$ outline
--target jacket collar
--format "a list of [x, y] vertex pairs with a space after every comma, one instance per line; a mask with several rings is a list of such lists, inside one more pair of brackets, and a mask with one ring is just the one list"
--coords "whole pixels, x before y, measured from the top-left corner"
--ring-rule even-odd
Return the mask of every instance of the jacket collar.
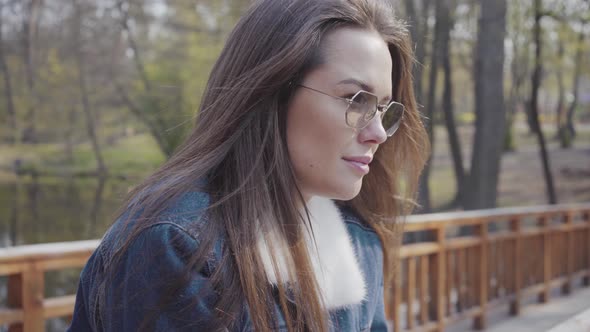
[[[367, 290], [364, 278], [361, 270], [345, 223], [336, 204], [330, 199], [322, 197], [313, 197], [307, 204], [310, 213], [311, 225], [315, 239], [307, 232], [305, 238], [307, 247], [311, 260], [314, 274], [326, 309], [333, 309], [358, 304], [365, 299]], [[272, 242], [272, 247], [276, 257], [277, 269], [283, 282], [289, 282], [285, 255], [281, 254], [286, 247], [285, 242], [272, 232], [266, 237], [266, 241]], [[274, 271], [269, 250], [263, 236], [259, 237], [258, 246], [266, 273], [270, 282], [276, 285], [278, 279]]]

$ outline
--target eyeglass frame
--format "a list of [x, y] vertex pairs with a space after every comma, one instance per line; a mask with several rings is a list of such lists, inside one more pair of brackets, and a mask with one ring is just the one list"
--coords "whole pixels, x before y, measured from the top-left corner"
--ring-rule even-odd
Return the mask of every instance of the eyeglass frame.
[[[363, 129], [368, 126], [370, 122], [374, 119], [378, 112], [381, 114], [385, 114], [390, 109], [393, 104], [398, 105], [402, 107], [402, 114], [397, 122], [393, 126], [398, 125], [395, 129], [391, 134], [387, 134], [387, 129], [389, 128], [384, 128], [388, 137], [392, 137], [396, 133], [399, 128], [399, 125], [403, 120], [406, 110], [405, 105], [396, 101], [392, 101], [385, 105], [379, 104], [377, 101], [376, 107], [374, 112], [364, 125], [361, 127], [356, 127], [349, 124], [346, 115], [348, 112], [350, 107], [354, 101], [355, 96], [356, 97], [361, 93], [365, 93], [375, 97], [378, 101], [378, 96], [368, 91], [362, 89], [356, 92], [352, 97], [348, 98], [343, 97], [335, 96], [305, 85], [301, 84], [296, 85], [333, 98], [344, 101], [348, 104], [345, 115], [345, 123], [350, 127], [356, 129]], [[385, 107], [385, 111], [381, 110]]]

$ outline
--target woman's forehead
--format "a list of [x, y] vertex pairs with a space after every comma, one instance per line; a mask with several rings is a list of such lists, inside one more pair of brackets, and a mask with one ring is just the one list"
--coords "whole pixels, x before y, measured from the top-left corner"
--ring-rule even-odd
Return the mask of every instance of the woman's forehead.
[[351, 28], [342, 28], [329, 33], [324, 40], [322, 47], [322, 64], [318, 70], [322, 76], [333, 84], [344, 85], [356, 85], [361, 89], [377, 93], [378, 95], [389, 94], [391, 90], [392, 64], [391, 56], [387, 45], [380, 35], [373, 31]]

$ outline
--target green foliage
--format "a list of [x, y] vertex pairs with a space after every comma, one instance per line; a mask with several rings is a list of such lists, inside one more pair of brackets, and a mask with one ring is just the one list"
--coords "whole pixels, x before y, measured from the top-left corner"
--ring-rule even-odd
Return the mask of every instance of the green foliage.
[[[73, 154], [73, 161], [67, 161], [64, 157], [62, 144], [41, 144], [17, 147], [0, 145], [0, 168], [5, 169], [13, 167], [13, 160], [20, 159], [20, 169], [25, 172], [34, 171], [56, 175], [78, 173], [89, 173], [95, 171], [96, 167], [95, 156], [89, 143], [85, 143], [74, 146]], [[165, 161], [165, 157], [159, 149], [152, 136], [145, 134], [140, 134], [122, 138], [110, 145], [104, 144], [103, 155], [105, 163], [111, 174], [138, 177], [145, 176], [154, 170]]]
[[[140, 109], [144, 114], [148, 124], [153, 130], [159, 145], [165, 155], [170, 156], [185, 138], [191, 128], [200, 103], [209, 73], [223, 45], [223, 41], [218, 38], [204, 34], [190, 34], [176, 41], [166, 38], [157, 41], [153, 59], [145, 65], [147, 79], [151, 88], [147, 90], [145, 84], [137, 78], [133, 85], [138, 87], [137, 97], [139, 101]], [[179, 41], [184, 45], [182, 49], [178, 48]]]

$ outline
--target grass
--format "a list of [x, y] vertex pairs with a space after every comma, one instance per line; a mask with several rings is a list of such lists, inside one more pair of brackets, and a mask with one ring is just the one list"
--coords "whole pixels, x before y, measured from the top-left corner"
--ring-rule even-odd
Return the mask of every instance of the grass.
[[[41, 170], [45, 173], [54, 174], [69, 174], [79, 172], [85, 173], [95, 171], [97, 167], [97, 162], [90, 142], [77, 145], [73, 151], [73, 162], [68, 161], [62, 144], [43, 144], [11, 146], [7, 145], [0, 145], [0, 168], [5, 170], [13, 167], [14, 160], [20, 159], [22, 169], [30, 169]], [[116, 175], [122, 175], [143, 176], [151, 172], [166, 160], [153, 138], [147, 134], [140, 134], [135, 136], [125, 137], [108, 146], [102, 146], [102, 156], [109, 173]], [[0, 171], [0, 180], [11, 176]]]

